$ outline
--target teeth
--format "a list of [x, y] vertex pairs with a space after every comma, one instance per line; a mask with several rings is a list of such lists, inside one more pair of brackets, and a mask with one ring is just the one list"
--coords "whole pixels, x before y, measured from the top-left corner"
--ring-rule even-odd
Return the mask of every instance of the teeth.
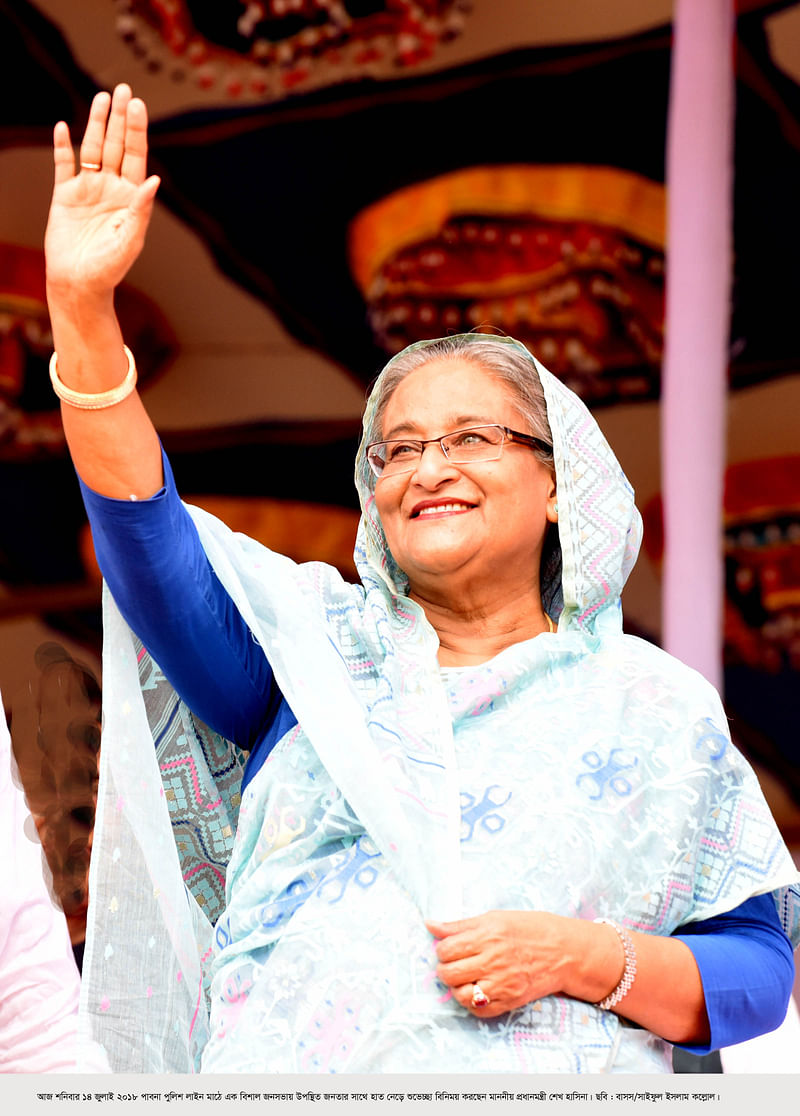
[[471, 505], [449, 502], [444, 504], [425, 507], [418, 512], [418, 517], [430, 514], [435, 514], [447, 511], [456, 510], [469, 510]]

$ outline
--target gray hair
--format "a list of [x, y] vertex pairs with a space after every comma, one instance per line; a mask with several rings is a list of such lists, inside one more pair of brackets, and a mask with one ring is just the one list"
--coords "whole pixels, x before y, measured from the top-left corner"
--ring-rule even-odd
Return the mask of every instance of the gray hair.
[[[531, 434], [552, 446], [552, 435], [548, 419], [544, 393], [534, 358], [521, 343], [510, 337], [470, 333], [414, 343], [390, 360], [376, 381], [369, 396], [363, 419], [363, 434], [356, 460], [355, 477], [364, 515], [365, 556], [382, 569], [397, 591], [407, 592], [407, 577], [396, 565], [387, 545], [383, 529], [374, 507], [375, 478], [366, 458], [366, 446], [381, 439], [384, 414], [392, 394], [408, 374], [434, 360], [463, 360], [475, 364], [508, 387]], [[552, 524], [546, 533], [540, 567], [540, 580], [544, 609], [555, 618], [563, 606], [561, 586], [561, 552], [558, 529]], [[538, 449], [532, 451], [555, 474], [553, 453]]]
[[[374, 385], [367, 414], [368, 421], [364, 431], [366, 444], [381, 439], [384, 413], [392, 394], [406, 376], [429, 362], [443, 360], [463, 360], [476, 365], [507, 386], [515, 397], [517, 407], [530, 430], [524, 430], [552, 445], [552, 440], [543, 389], [533, 358], [522, 345], [510, 338], [478, 334], [460, 334], [409, 346], [389, 362]], [[536, 449], [536, 453], [544, 463], [552, 467], [552, 454]]]

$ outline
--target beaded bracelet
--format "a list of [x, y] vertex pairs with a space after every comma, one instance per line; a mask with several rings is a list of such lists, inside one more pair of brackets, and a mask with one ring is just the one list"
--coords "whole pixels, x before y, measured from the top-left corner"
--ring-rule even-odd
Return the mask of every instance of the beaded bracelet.
[[67, 387], [60, 379], [57, 368], [57, 352], [53, 352], [49, 365], [49, 372], [53, 388], [57, 396], [72, 406], [81, 409], [91, 410], [108, 408], [120, 402], [133, 392], [137, 379], [137, 371], [133, 355], [127, 346], [123, 345], [128, 364], [127, 373], [121, 384], [107, 391], [99, 393], [82, 393]]
[[620, 938], [624, 950], [625, 964], [623, 973], [619, 982], [609, 995], [595, 1005], [600, 1009], [607, 1010], [617, 1005], [628, 993], [634, 982], [637, 969], [636, 953], [633, 941], [627, 930], [616, 922], [607, 918], [596, 918], [593, 922], [612, 926]]

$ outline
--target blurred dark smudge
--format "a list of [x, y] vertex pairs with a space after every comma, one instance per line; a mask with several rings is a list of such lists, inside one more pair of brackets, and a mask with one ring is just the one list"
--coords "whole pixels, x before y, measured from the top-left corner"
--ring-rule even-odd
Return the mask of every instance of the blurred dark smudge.
[[74, 947], [84, 940], [88, 895], [88, 872], [97, 797], [98, 761], [101, 733], [101, 690], [95, 674], [57, 642], [45, 642], [36, 650], [30, 682], [12, 699], [10, 723], [13, 752], [19, 778], [46, 856], [52, 899], [64, 910]]

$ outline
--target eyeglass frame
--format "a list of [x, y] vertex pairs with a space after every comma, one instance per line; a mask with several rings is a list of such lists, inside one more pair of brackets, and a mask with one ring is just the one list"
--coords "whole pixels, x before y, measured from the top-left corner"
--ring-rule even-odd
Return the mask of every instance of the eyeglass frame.
[[[540, 438], [517, 431], [498, 423], [483, 423], [473, 427], [461, 428], [449, 432], [442, 436], [426, 439], [410, 438], [382, 439], [369, 444], [365, 448], [366, 459], [376, 479], [381, 479], [386, 473], [382, 470], [379, 474], [369, 453], [375, 446], [396, 443], [413, 443], [420, 446], [420, 453], [415, 463], [408, 468], [393, 471], [388, 475], [396, 476], [415, 471], [427, 445], [438, 443], [446, 460], [453, 461], [444, 445], [444, 441], [458, 434], [468, 433], [473, 430], [481, 430], [489, 427], [501, 430], [505, 437], [498, 443], [493, 443], [500, 447], [497, 457], [477, 458], [475, 462], [498, 460], [502, 457], [502, 448], [505, 444], [515, 442], [553, 455], [553, 446]], [[452, 461], [456, 465], [472, 463]]]

